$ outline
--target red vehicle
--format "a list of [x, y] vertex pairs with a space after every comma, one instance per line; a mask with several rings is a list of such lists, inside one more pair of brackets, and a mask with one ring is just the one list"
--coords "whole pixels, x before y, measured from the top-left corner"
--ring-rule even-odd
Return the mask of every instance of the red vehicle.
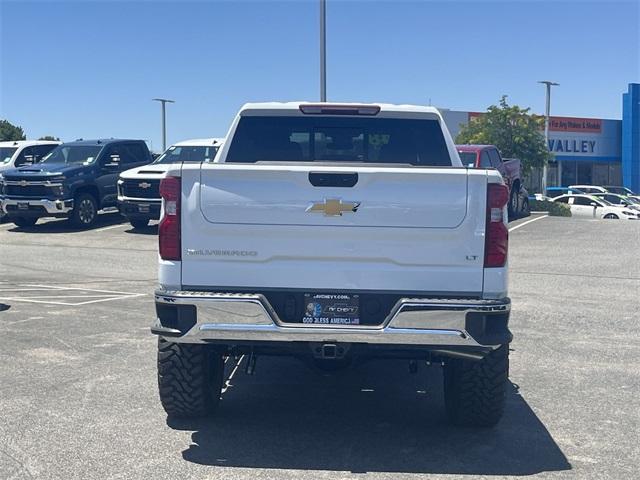
[[522, 185], [521, 176], [521, 164], [519, 159], [503, 159], [500, 154], [499, 150], [494, 145], [455, 145], [463, 165], [470, 168], [494, 168], [499, 171], [509, 189], [510, 194], [508, 208], [510, 217], [514, 217], [528, 214], [528, 196], [526, 191]]

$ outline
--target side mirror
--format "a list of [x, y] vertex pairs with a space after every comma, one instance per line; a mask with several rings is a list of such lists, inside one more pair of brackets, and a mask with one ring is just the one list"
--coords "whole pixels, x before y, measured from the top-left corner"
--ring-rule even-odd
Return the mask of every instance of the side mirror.
[[120, 156], [118, 155], [110, 155], [106, 160], [104, 164], [103, 165], [104, 169], [110, 171], [117, 171], [120, 165]]
[[590, 205], [594, 207], [595, 207], [599, 206], [594, 202], [591, 202]]

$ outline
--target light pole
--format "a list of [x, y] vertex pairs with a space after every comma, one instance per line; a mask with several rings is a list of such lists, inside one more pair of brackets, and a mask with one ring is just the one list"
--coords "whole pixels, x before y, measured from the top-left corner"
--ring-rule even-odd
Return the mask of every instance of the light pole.
[[[558, 83], [550, 81], [538, 81], [538, 83], [546, 85], [546, 97], [545, 120], [545, 129], [544, 131], [545, 143], [547, 150], [549, 147], [549, 133], [550, 111], [550, 107], [551, 87], [560, 85]], [[546, 162], [543, 166], [541, 184], [542, 190], [541, 194], [546, 195], [547, 179], [547, 167]]]
[[175, 101], [173, 100], [161, 98], [154, 98], [153, 101], [161, 102], [162, 110], [162, 139], [163, 151], [167, 150], [166, 149], [166, 103], [175, 103]]
[[320, 98], [321, 102], [326, 102], [326, 0], [320, 0]]

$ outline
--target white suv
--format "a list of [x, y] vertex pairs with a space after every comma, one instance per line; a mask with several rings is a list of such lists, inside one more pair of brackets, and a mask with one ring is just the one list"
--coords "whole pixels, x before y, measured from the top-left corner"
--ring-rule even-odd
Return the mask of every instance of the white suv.
[[614, 205], [604, 199], [589, 195], [578, 195], [573, 194], [569, 195], [563, 195], [553, 199], [554, 202], [569, 204], [572, 216], [579, 218], [610, 219], [631, 219], [635, 220], [639, 218], [639, 212], [624, 206]]
[[42, 141], [24, 140], [22, 141], [10, 141], [0, 142], [0, 172], [9, 169], [40, 162], [39, 161], [58, 145], [63, 142], [57, 141]]
[[572, 189], [576, 189], [586, 194], [599, 193], [607, 193], [607, 191], [604, 187], [592, 185], [572, 185], [567, 188]]

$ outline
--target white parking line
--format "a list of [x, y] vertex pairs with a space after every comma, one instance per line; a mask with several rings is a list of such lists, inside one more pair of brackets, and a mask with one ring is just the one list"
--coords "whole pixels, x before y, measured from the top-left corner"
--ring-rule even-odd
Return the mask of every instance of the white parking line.
[[104, 293], [126, 295], [137, 295], [130, 292], [125, 292], [108, 290], [92, 289], [90, 288], [74, 287], [52, 286], [37, 284], [25, 284], [20, 286], [29, 287], [38, 287], [42, 289], [67, 290], [76, 290], [92, 292]]
[[509, 229], [509, 232], [511, 232], [517, 229], [526, 225], [544, 218], [548, 217], [548, 215], [543, 215], [539, 217], [537, 217], [517, 225]]
[[234, 376], [240, 366], [241, 363], [244, 358], [243, 354], [239, 359], [237, 363], [234, 367], [229, 376], [226, 380], [221, 392], [223, 394], [227, 391], [231, 384], [230, 383]]
[[[23, 285], [16, 286], [16, 288], [4, 288], [0, 289], [0, 300], [7, 301], [70, 306], [81, 306], [95, 303], [133, 298], [147, 295], [148, 294], [82, 288], [41, 285]], [[28, 295], [22, 296], [22, 292], [38, 292], [38, 295]], [[55, 292], [54, 296], [46, 294]], [[78, 294], [81, 292], [85, 294]]]
[[128, 224], [115, 224], [117, 225], [113, 225], [100, 228], [93, 230], [90, 231], [92, 232], [100, 232], [109, 230], [121, 227], [128, 227]]

